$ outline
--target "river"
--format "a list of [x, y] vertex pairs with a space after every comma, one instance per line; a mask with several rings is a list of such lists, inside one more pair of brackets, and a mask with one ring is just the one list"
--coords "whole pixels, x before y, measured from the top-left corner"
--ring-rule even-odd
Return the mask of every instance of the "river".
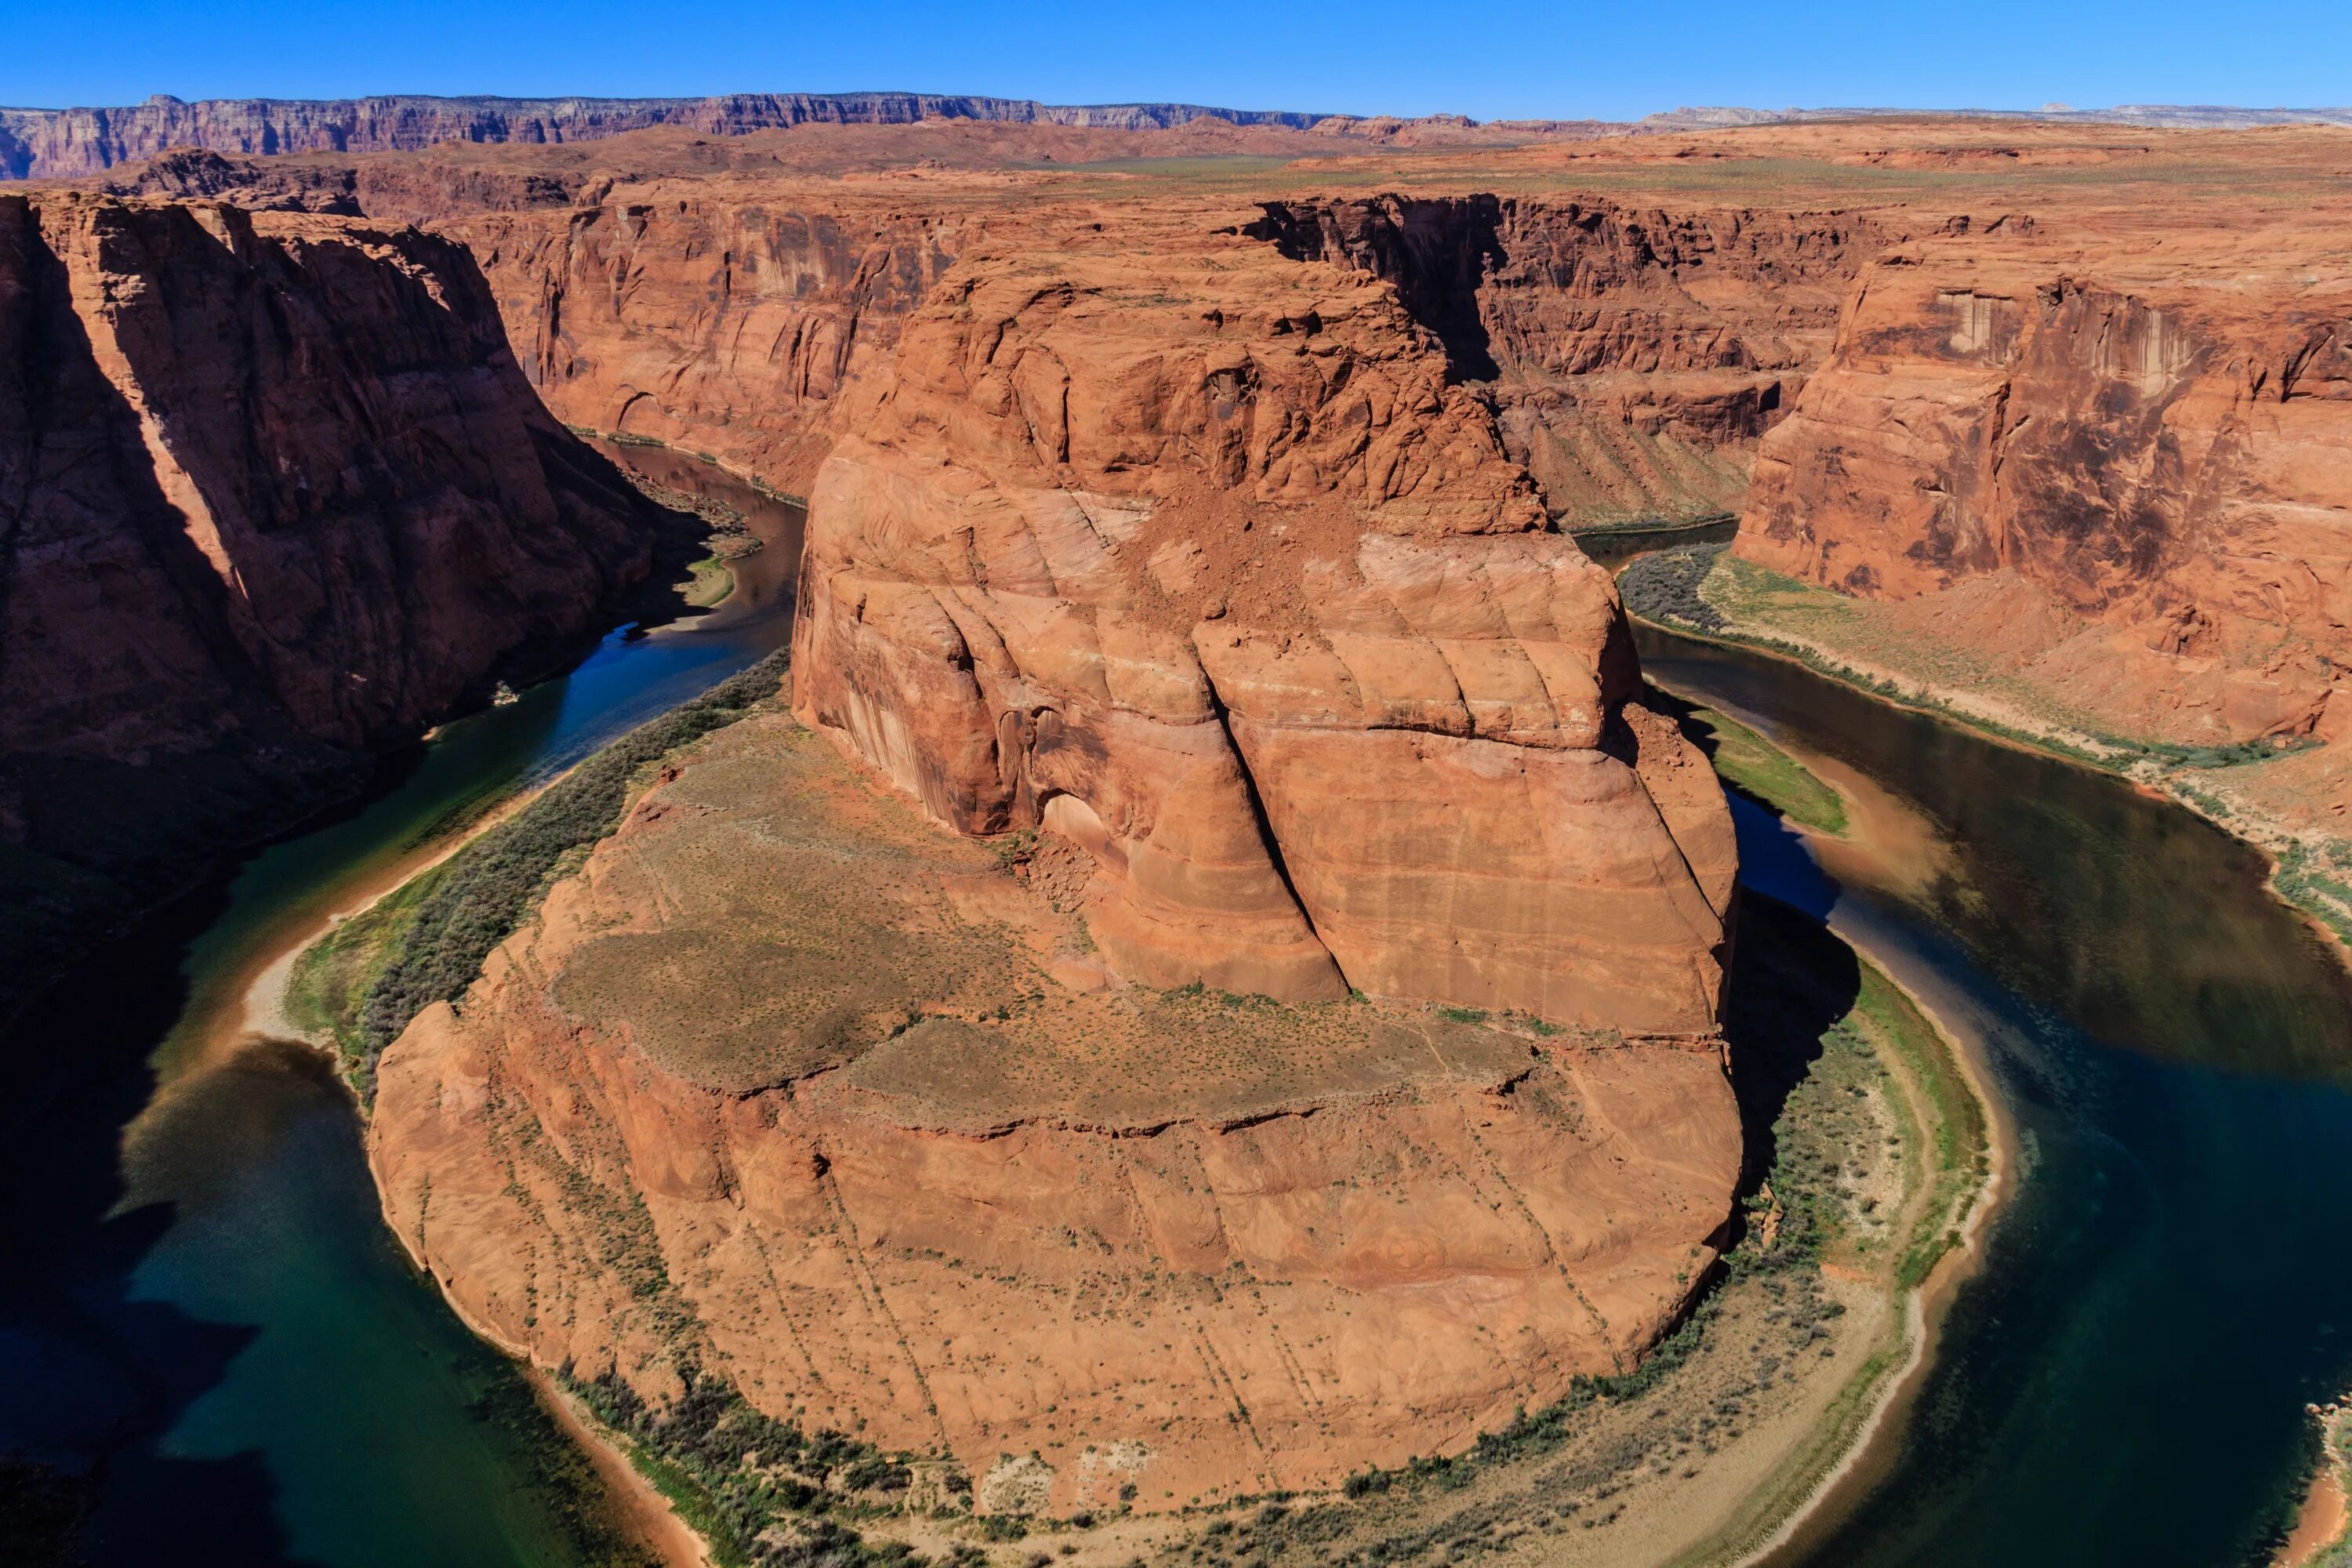
[[1929, 1372], [1862, 1494], [1828, 1510], [1776, 1563], [1831, 1565], [2221, 1565], [2257, 1561], [2289, 1514], [2313, 1449], [2304, 1404], [2334, 1398], [2352, 1377], [2352, 1250], [2336, 1244], [2334, 1223], [2352, 1207], [2352, 982], [2318, 937], [2263, 890], [2261, 858], [2210, 825], [2114, 779], [1897, 710], [1780, 660], [1645, 630], [1639, 640], [1650, 677], [1858, 777], [1886, 816], [1910, 819], [1902, 855], [1818, 860], [1769, 814], [1737, 801], [1745, 881], [1830, 918], [1986, 1043], [1992, 1080], [2018, 1129], [2021, 1169], [1978, 1274], [1953, 1301]]
[[[2352, 1373], [2352, 1253], [2334, 1246], [2333, 1221], [2352, 1209], [2352, 983], [2315, 937], [2262, 891], [2259, 859], [2215, 829], [2109, 779], [1894, 710], [1785, 663], [1645, 631], [1644, 661], [1657, 678], [1869, 783], [1921, 836], [1904, 856], [1821, 864], [1769, 815], [1738, 805], [1746, 880], [1860, 935], [1946, 1016], [1966, 1016], [2021, 1135], [2019, 1183], [1889, 1452], [1781, 1561], [1829, 1564], [2222, 1564], [2249, 1560], [2284, 1520], [2309, 1451], [2303, 1404], [2334, 1396]], [[786, 638], [799, 518], [690, 459], [634, 449], [616, 453], [666, 484], [726, 498], [770, 538], [727, 606], [677, 627], [616, 631], [570, 675], [453, 725], [402, 760], [362, 804], [260, 852], [90, 959], [0, 1043], [13, 1090], [0, 1109], [0, 1447], [84, 1479], [94, 1563], [382, 1565], [574, 1564], [598, 1493], [512, 1367], [459, 1326], [382, 1227], [352, 1105], [315, 1052], [247, 1033], [241, 1001], [257, 975], [328, 914], [402, 874], [483, 808], [768, 652]]]
[[[82, 963], [0, 1041], [12, 1089], [0, 1109], [0, 1453], [17, 1451], [68, 1478], [61, 1506], [91, 1509], [81, 1548], [94, 1564], [309, 1564], [382, 1568], [577, 1564], [606, 1500], [513, 1366], [467, 1331], [410, 1267], [382, 1224], [352, 1104], [318, 1053], [244, 1029], [243, 999], [256, 977], [331, 913], [401, 876], [489, 804], [551, 776], [627, 729], [743, 668], [789, 639], [801, 515], [689, 458], [631, 447], [609, 452], [669, 487], [718, 497], [743, 512], [764, 548], [735, 563], [737, 592], [714, 612], [653, 631], [618, 628], [566, 676], [530, 689], [519, 701], [461, 720], [384, 768], [381, 784], [361, 804], [257, 853]], [[27, 1527], [9, 1511], [0, 1498], [0, 1531]]]

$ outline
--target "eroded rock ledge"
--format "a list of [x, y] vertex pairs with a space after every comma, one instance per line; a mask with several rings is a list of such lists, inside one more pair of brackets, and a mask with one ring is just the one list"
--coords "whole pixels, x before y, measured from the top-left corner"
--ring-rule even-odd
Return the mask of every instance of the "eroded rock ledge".
[[782, 716], [744, 721], [705, 742], [495, 956], [462, 1009], [430, 1009], [383, 1058], [370, 1154], [394, 1225], [470, 1317], [547, 1364], [619, 1373], [658, 1398], [682, 1362], [723, 1370], [761, 1409], [861, 1433], [881, 1447], [949, 1454], [976, 1479], [982, 1509], [1061, 1511], [1335, 1484], [1350, 1468], [1444, 1448], [1640, 1354], [1712, 1261], [1738, 1159], [1738, 1118], [1716, 1045], [1627, 1044], [1612, 1031], [1498, 1027], [1425, 1010], [1117, 986], [1045, 870], [1016, 880], [989, 848], [944, 833], [858, 776], [831, 745]]

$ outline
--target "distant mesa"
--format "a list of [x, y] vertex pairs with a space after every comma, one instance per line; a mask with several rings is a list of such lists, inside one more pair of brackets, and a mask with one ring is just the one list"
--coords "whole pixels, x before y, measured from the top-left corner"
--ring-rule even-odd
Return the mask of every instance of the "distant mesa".
[[129, 107], [0, 108], [0, 179], [77, 178], [184, 147], [251, 156], [319, 153], [358, 153], [418, 151], [444, 142], [562, 143], [676, 125], [710, 135], [732, 135], [811, 124], [888, 125], [953, 120], [1134, 132], [1174, 130], [1202, 120], [1238, 127], [1323, 132], [1383, 143], [1407, 127], [1486, 142], [1587, 137], [1610, 132], [1642, 134], [1872, 117], [1935, 115], [2219, 129], [2315, 122], [2352, 125], [2352, 107], [2306, 109], [2139, 105], [2085, 110], [2052, 103], [2036, 111], [1970, 109], [1683, 107], [1628, 123], [1585, 120], [1479, 122], [1456, 113], [1408, 119], [1167, 103], [1051, 105], [1030, 100], [897, 91], [750, 93], [693, 98], [523, 98], [391, 95], [333, 100], [254, 99], [188, 100], [160, 93]]
[[2123, 105], [2099, 110], [2078, 110], [2056, 101], [2033, 110], [1982, 108], [1858, 107], [1790, 108], [1777, 111], [1738, 107], [1685, 107], [1644, 117], [1629, 129], [1635, 131], [1690, 131], [1755, 125], [1800, 123], [1869, 118], [2001, 119], [2189, 129], [2227, 130], [2308, 123], [2352, 125], [2352, 107], [2305, 108], [2251, 108], [2229, 106]]
[[1102, 130], [1168, 130], [1207, 117], [1237, 125], [1305, 129], [1328, 117], [1318, 113], [1234, 110], [1171, 103], [1073, 106], [973, 96], [877, 91], [839, 94], [758, 93], [695, 98], [517, 98], [395, 95], [331, 100], [248, 99], [187, 101], [162, 93], [126, 108], [0, 109], [0, 177], [29, 179], [82, 176], [182, 146], [248, 155], [415, 151], [446, 141], [541, 143], [593, 140], [656, 127], [684, 126], [716, 136], [810, 124], [901, 124], [937, 119], [1049, 124]]

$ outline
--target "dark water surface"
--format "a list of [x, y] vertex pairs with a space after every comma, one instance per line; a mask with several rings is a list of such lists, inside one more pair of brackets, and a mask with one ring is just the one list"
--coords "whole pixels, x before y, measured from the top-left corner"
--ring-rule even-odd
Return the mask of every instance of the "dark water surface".
[[[92, 1508], [79, 1549], [96, 1564], [327, 1564], [393, 1568], [579, 1563], [584, 1537], [574, 1515], [600, 1508], [596, 1488], [513, 1368], [467, 1332], [411, 1268], [381, 1223], [352, 1106], [319, 1055], [289, 1044], [233, 1040], [226, 1026], [262, 959], [494, 800], [559, 771], [620, 733], [752, 663], [787, 640], [801, 518], [692, 459], [635, 450], [614, 454], [672, 487], [719, 495], [746, 513], [767, 548], [738, 563], [739, 595], [715, 613], [649, 634], [624, 627], [564, 678], [530, 689], [520, 701], [450, 724], [354, 810], [263, 850], [86, 963], [0, 1041], [9, 1088], [0, 1110], [0, 1449], [46, 1465], [67, 1505]], [[25, 1526], [0, 1490], [0, 1539]]]
[[[1643, 658], [1656, 678], [1861, 772], [1919, 810], [1948, 846], [1943, 872], [1922, 887], [1833, 886], [1765, 813], [1739, 810], [1747, 879], [1861, 931], [1980, 1026], [2023, 1144], [2019, 1184], [1978, 1279], [1962, 1291], [1893, 1466], [1865, 1500], [1790, 1560], [1829, 1564], [2230, 1564], [2252, 1559], [2283, 1521], [2310, 1451], [2302, 1407], [2352, 1381], [2352, 1254], [2336, 1234], [2352, 1198], [2352, 983], [2315, 938], [2262, 891], [2258, 858], [2209, 826], [2112, 781], [1900, 712], [1780, 662], [1644, 633]], [[90, 961], [0, 1043], [0, 1447], [49, 1463], [96, 1504], [82, 1548], [98, 1563], [436, 1565], [576, 1563], [577, 1464], [509, 1367], [458, 1325], [382, 1229], [351, 1106], [316, 1055], [266, 1041], [222, 1051], [223, 1023], [264, 956], [479, 808], [761, 657], [786, 638], [798, 518], [688, 460], [634, 449], [622, 455], [669, 486], [719, 493], [778, 536], [744, 566], [744, 599], [686, 628], [611, 637], [569, 677], [447, 729], [357, 810], [266, 850]]]
[[2342, 1232], [2352, 1198], [2352, 980], [2318, 938], [2263, 890], [2260, 858], [2218, 831], [2116, 781], [1900, 711], [1783, 662], [1644, 630], [1644, 668], [1671, 689], [1749, 717], [1773, 737], [1849, 765], [1924, 815], [1948, 849], [1940, 875], [1906, 888], [1831, 885], [1768, 814], [1739, 803], [1745, 879], [1833, 917], [1927, 983], [1987, 1037], [1995, 1083], [2021, 1131], [2021, 1170], [1979, 1277], [1960, 1292], [1891, 1468], [1857, 1505], [1780, 1560], [1838, 1568], [1901, 1564], [2221, 1565], [2257, 1561], [2289, 1515], [2313, 1448], [2304, 1404], [2333, 1398], [2352, 1380], [2352, 1251]]

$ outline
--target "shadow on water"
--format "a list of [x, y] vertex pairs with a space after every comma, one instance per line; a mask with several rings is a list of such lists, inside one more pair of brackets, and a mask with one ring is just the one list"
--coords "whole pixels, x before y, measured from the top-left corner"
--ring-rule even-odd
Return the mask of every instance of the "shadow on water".
[[431, 744], [387, 763], [368, 797], [261, 851], [86, 958], [0, 1036], [0, 1562], [338, 1566], [633, 1563], [644, 1556], [617, 1534], [589, 1463], [546, 1417], [515, 1367], [465, 1331], [383, 1227], [352, 1105], [323, 1058], [304, 1047], [237, 1034], [243, 993], [267, 958], [492, 805], [760, 658], [787, 640], [801, 528], [798, 511], [743, 490], [740, 504], [763, 538], [752, 610], [614, 633], [567, 675], [446, 728]]
[[2210, 1065], [2352, 1080], [2352, 980], [2319, 937], [2265, 891], [2266, 865], [2257, 851], [2181, 809], [2141, 795], [2117, 779], [1906, 712], [1785, 662], [1645, 629], [1638, 636], [1645, 670], [1669, 687], [1744, 714], [1872, 777], [1922, 810], [1963, 853], [1964, 875], [1939, 877], [1918, 909], [2015, 992], [2102, 1040]]
[[2019, 1179], [1974, 1278], [1955, 1298], [1930, 1368], [1884, 1475], [1849, 1512], [1822, 1521], [1775, 1563], [1830, 1565], [2215, 1565], [2262, 1562], [2283, 1531], [2313, 1451], [2305, 1403], [2336, 1398], [2352, 1374], [2352, 1251], [2336, 1244], [2332, 1224], [2352, 1203], [2352, 978], [2309, 929], [2264, 891], [2260, 857], [2193, 817], [2115, 780], [1895, 710], [1784, 662], [1645, 631], [1643, 668], [1664, 685], [1751, 721], [1776, 740], [1851, 768], [1918, 812], [1950, 851], [1930, 878], [1832, 885], [1769, 814], [1735, 801], [1746, 881], [1817, 909], [1968, 1022], [2019, 1135]]
[[1851, 1010], [1860, 991], [1860, 969], [1853, 951], [1829, 932], [1817, 915], [1748, 887], [1743, 889], [1726, 1014], [1731, 1079], [1744, 1130], [1745, 1155], [1739, 1191], [1743, 1196], [1756, 1192], [1772, 1169], [1778, 1154], [1775, 1131], [1789, 1095], [1806, 1079], [1821, 1054], [1822, 1035]]
[[14, 1088], [0, 1116], [0, 1187], [17, 1196], [0, 1207], [0, 1246], [12, 1265], [0, 1289], [0, 1362], [9, 1391], [0, 1405], [0, 1447], [41, 1468], [41, 1489], [6, 1500], [18, 1513], [0, 1525], [49, 1538], [59, 1562], [76, 1561], [69, 1542], [38, 1525], [37, 1511], [121, 1517], [121, 1549], [95, 1560], [151, 1562], [200, 1560], [262, 1564], [294, 1562], [275, 1516], [276, 1483], [254, 1453], [181, 1458], [163, 1453], [160, 1441], [256, 1337], [252, 1324], [204, 1321], [169, 1302], [137, 1300], [134, 1272], [174, 1223], [175, 1205], [157, 1204], [115, 1212], [123, 1189], [116, 1163], [116, 1131], [142, 1107], [153, 1084], [142, 1053], [111, 1048], [121, 1042], [161, 1038], [184, 1005], [188, 988], [171, 962], [225, 907], [218, 886], [173, 905], [134, 936], [94, 955], [27, 1012], [0, 1046], [0, 1067]]

